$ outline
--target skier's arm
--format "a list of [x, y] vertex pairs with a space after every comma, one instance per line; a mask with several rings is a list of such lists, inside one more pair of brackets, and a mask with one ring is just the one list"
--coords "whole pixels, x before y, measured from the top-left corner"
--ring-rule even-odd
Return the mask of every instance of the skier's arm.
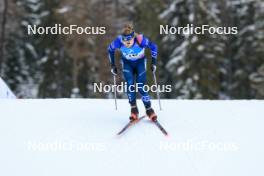
[[121, 44], [121, 42], [119, 38], [119, 37], [117, 38], [113, 41], [112, 42], [109, 46], [108, 48], [108, 52], [110, 63], [112, 67], [115, 66], [115, 50], [119, 48], [120, 48]]
[[149, 48], [151, 50], [152, 64], [155, 65], [156, 65], [157, 61], [157, 57], [158, 51], [157, 45], [147, 38], [148, 37], [143, 36], [142, 39], [141, 45], [142, 47]]

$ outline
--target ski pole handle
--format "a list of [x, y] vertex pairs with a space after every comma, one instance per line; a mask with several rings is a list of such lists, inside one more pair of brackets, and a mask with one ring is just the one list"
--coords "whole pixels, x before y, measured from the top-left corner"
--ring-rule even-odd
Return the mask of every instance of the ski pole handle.
[[113, 75], [114, 85], [114, 92], [115, 106], [115, 110], [117, 110], [117, 96], [116, 83], [116, 75]]
[[160, 94], [158, 86], [155, 72], [153, 72], [154, 84], [155, 84], [157, 88], [157, 92], [156, 92], [159, 104], [160, 112], [162, 110], [160, 98]]

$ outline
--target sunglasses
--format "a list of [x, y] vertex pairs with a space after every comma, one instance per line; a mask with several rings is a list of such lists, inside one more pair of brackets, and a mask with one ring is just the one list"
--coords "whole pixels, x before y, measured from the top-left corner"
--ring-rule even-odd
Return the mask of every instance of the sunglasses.
[[122, 41], [129, 41], [134, 38], [134, 32], [130, 33], [132, 34], [124, 35], [122, 35]]

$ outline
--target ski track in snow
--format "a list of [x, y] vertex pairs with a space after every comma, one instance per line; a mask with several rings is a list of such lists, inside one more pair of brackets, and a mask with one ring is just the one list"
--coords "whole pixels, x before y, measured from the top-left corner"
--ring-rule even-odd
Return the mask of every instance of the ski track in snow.
[[[115, 135], [127, 123], [130, 111], [127, 100], [118, 100], [118, 111], [114, 110], [114, 100], [88, 99], [43, 99], [41, 100], [0, 100], [0, 137], [1, 141], [0, 150], [0, 175], [11, 176], [19, 176], [23, 175], [32, 176], [55, 176], [60, 175], [67, 176], [76, 175], [80, 176], [89, 175], [124, 175], [128, 176], [143, 175], [163, 175], [192, 176], [255, 175], [264, 175], [262, 165], [264, 156], [263, 127], [264, 101], [253, 100], [249, 101], [220, 101], [198, 100], [194, 101], [188, 100], [162, 100], [163, 111], [158, 111], [158, 102], [153, 99], [153, 106], [156, 110], [160, 122], [169, 133], [169, 137], [165, 137], [157, 127], [146, 118], [130, 128], [121, 136]], [[205, 149], [201, 150], [193, 150], [184, 148], [176, 149], [172, 145], [190, 141], [192, 145], [207, 141], [217, 144], [222, 143], [226, 144], [235, 143], [237, 149], [230, 149], [226, 151]], [[76, 144], [71, 150], [57, 147], [43, 148], [47, 143], [52, 144], [64, 143], [68, 148], [71, 143]], [[78, 147], [85, 144], [95, 146], [94, 149], [82, 150]], [[142, 103], [138, 101], [140, 115], [144, 115], [144, 109]], [[161, 147], [167, 144], [173, 147], [165, 149]], [[36, 144], [34, 149], [31, 144]]]

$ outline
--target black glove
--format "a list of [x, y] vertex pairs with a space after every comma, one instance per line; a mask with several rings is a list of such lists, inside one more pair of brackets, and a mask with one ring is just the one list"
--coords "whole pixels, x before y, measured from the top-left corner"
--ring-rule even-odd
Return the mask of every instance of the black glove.
[[153, 64], [151, 66], [151, 70], [154, 74], [156, 71], [156, 66], [157, 65]]
[[112, 66], [111, 68], [111, 72], [115, 77], [117, 74], [117, 70], [116, 66]]

